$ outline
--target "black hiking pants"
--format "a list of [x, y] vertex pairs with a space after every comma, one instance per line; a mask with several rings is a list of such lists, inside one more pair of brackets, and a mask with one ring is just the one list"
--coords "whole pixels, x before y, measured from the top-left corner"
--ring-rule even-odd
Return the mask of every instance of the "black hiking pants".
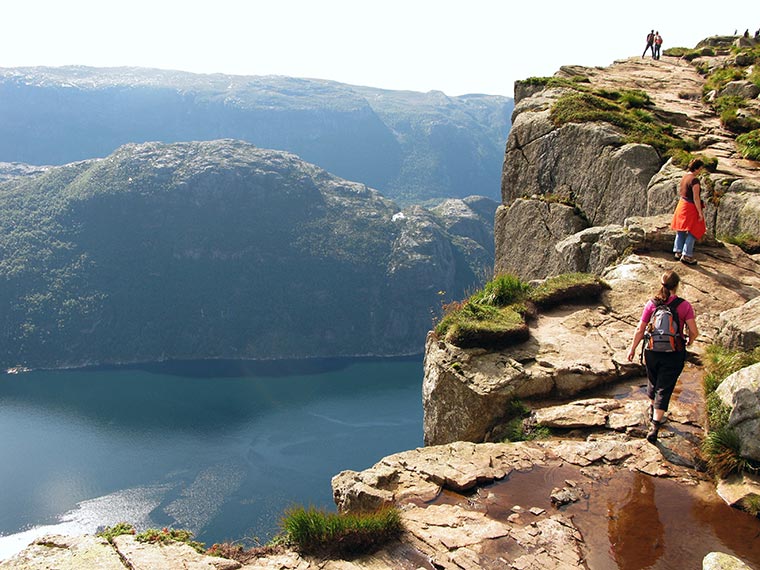
[[654, 403], [655, 409], [667, 411], [670, 399], [678, 379], [684, 367], [686, 351], [668, 352], [656, 352], [645, 350], [644, 355], [648, 380], [647, 395]]

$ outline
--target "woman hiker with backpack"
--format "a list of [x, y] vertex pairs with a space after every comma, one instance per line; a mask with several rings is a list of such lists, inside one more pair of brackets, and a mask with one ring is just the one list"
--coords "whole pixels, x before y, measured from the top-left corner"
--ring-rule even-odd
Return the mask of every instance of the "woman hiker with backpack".
[[[674, 271], [666, 271], [661, 278], [661, 286], [653, 298], [646, 303], [627, 356], [628, 361], [632, 361], [639, 343], [646, 338], [643, 353], [648, 378], [647, 395], [650, 401], [649, 414], [650, 425], [646, 438], [651, 444], [655, 442], [676, 383], [684, 367], [686, 354], [686, 346], [691, 346], [699, 334], [692, 305], [675, 294], [681, 280]], [[684, 336], [684, 328], [688, 329], [688, 335]]]

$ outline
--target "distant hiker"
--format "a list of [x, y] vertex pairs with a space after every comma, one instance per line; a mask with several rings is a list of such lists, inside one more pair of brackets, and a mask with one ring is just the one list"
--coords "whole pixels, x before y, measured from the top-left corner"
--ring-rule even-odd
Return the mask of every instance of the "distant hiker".
[[688, 171], [681, 180], [679, 186], [679, 200], [672, 219], [671, 228], [676, 231], [673, 249], [675, 258], [688, 265], [697, 265], [697, 260], [693, 257], [694, 243], [706, 233], [706, 228], [703, 209], [704, 203], [701, 198], [701, 188], [700, 181], [697, 175], [699, 170], [704, 166], [701, 159], [696, 158], [691, 161], [688, 167]]
[[643, 55], [642, 53], [642, 58], [644, 58], [646, 54], [647, 50], [651, 50], [652, 56], [654, 59], [654, 41], [655, 37], [654, 30], [650, 30], [652, 31], [647, 35], [646, 40], [646, 45]]
[[[643, 350], [643, 355], [648, 379], [647, 394], [650, 401], [649, 414], [649, 428], [646, 438], [651, 443], [655, 443], [660, 428], [664, 422], [664, 416], [677, 381], [684, 367], [686, 354], [686, 347], [692, 345], [699, 334], [692, 305], [687, 301], [675, 295], [681, 279], [674, 271], [666, 271], [661, 278], [659, 291], [645, 305], [627, 357], [628, 361], [632, 361], [639, 343], [646, 338]], [[684, 336], [684, 326], [688, 331], [688, 335]], [[660, 330], [665, 326], [670, 330]]]
[[656, 31], [654, 39], [654, 59], [660, 60], [661, 47], [663, 42], [662, 38], [658, 31]]
[[746, 29], [743, 35], [744, 38], [749, 38], [749, 29]]

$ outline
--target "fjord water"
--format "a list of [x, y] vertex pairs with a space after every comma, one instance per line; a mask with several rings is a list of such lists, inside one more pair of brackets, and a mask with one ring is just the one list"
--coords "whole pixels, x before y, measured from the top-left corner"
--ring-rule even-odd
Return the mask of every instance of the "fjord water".
[[334, 509], [329, 479], [344, 469], [362, 470], [393, 453], [422, 445], [422, 357], [396, 359], [351, 359], [278, 362], [190, 362], [124, 368], [34, 372], [0, 375], [0, 560], [19, 550], [37, 536], [47, 533], [81, 534], [124, 520], [140, 528], [168, 526], [191, 529], [203, 543], [255, 537], [265, 540], [275, 534], [282, 511], [294, 503]]

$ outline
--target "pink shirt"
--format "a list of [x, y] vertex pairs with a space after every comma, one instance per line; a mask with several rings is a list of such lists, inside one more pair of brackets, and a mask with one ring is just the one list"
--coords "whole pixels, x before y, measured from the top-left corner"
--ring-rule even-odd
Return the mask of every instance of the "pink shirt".
[[[681, 334], [683, 335], [686, 321], [696, 318], [692, 305], [684, 299], [677, 308], [677, 312], [679, 323], [681, 327]], [[655, 309], [655, 303], [650, 299], [645, 305], [640, 321], [648, 323], [651, 316]], [[675, 295], [671, 295], [668, 299], [667, 303], [672, 302], [676, 297]]]

